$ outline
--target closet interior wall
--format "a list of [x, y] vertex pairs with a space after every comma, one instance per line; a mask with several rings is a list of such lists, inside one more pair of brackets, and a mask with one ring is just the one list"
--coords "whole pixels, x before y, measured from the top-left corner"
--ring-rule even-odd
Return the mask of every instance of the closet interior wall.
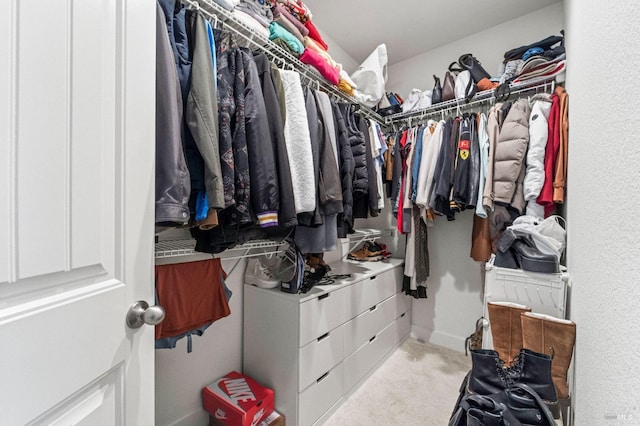
[[[427, 299], [414, 300], [412, 310], [412, 335], [420, 340], [463, 351], [465, 338], [474, 330], [476, 320], [482, 315], [482, 293], [484, 274], [480, 263], [470, 259], [471, 235], [473, 223], [473, 212], [469, 210], [456, 215], [455, 221], [449, 222], [444, 218], [437, 218], [435, 226], [428, 229], [430, 264], [430, 276], [427, 282]], [[473, 53], [489, 73], [495, 75], [506, 51], [518, 46], [529, 44], [553, 34], [558, 34], [564, 27], [564, 5], [560, 2], [451, 43], [442, 46], [389, 67], [389, 79], [385, 90], [405, 96], [414, 88], [424, 90], [432, 88], [434, 83], [432, 75], [436, 74], [442, 79], [449, 64], [465, 53]], [[356, 226], [387, 229], [395, 220], [386, 208], [380, 216], [362, 221]], [[405, 236], [401, 235], [381, 242], [388, 243], [394, 256], [403, 255], [405, 248]]]
[[[156, 349], [155, 425], [204, 425], [209, 423], [209, 414], [202, 409], [201, 389], [232, 370], [242, 371], [243, 301], [243, 280], [247, 262], [246, 258], [237, 259], [239, 251], [231, 253], [223, 253], [218, 256], [222, 259], [222, 267], [229, 275], [225, 281], [233, 295], [229, 301], [230, 315], [214, 322], [201, 336], [192, 336], [192, 353], [187, 353], [187, 338], [180, 339], [174, 349]], [[328, 83], [312, 68], [285, 54], [275, 45], [246, 29], [239, 23], [230, 18], [230, 13], [210, 0], [183, 0], [184, 5], [200, 11], [206, 17], [211, 17], [213, 23], [236, 34], [239, 44], [264, 51], [279, 67], [292, 68], [301, 73], [301, 82], [315, 89], [319, 88], [336, 97], [342, 102], [355, 103], [355, 100]], [[184, 229], [171, 229], [158, 234], [158, 240], [175, 242], [183, 254], [177, 257], [165, 256], [156, 259], [156, 264], [179, 263], [210, 259], [210, 254], [192, 252], [189, 230]], [[328, 42], [333, 44], [332, 54], [335, 59], [344, 62], [350, 71], [356, 68], [357, 62], [328, 37]], [[336, 252], [326, 253], [325, 259], [330, 263], [342, 259], [340, 247], [353, 248], [345, 239]], [[359, 113], [384, 124], [384, 119], [366, 108], [361, 108]]]
[[[243, 275], [247, 260], [223, 260], [222, 265], [225, 270], [235, 269], [226, 282], [233, 293], [230, 303], [231, 315], [215, 322], [199, 337], [193, 336], [193, 352], [187, 353], [187, 339], [179, 340], [175, 349], [156, 350], [156, 425], [203, 425], [208, 423], [208, 414], [202, 409], [200, 390], [215, 379], [232, 370], [242, 371], [242, 339]], [[476, 320], [482, 313], [481, 287], [483, 275], [479, 265], [469, 257], [472, 223], [472, 212], [468, 211], [458, 215], [454, 222], [438, 219], [435, 227], [429, 229], [431, 273], [428, 283], [428, 299], [413, 300], [412, 334], [418, 338], [462, 351], [465, 337], [471, 333]], [[559, 3], [548, 7], [394, 65], [390, 66], [387, 90], [406, 96], [413, 87], [427, 89], [433, 86], [432, 74], [443, 76], [448, 65], [462, 54], [471, 52], [478, 57], [490, 72], [494, 73], [506, 50], [558, 33], [563, 27], [563, 5]], [[385, 230], [394, 228], [394, 219], [390, 212], [388, 201], [382, 214], [375, 218], [356, 220], [356, 228], [375, 228]], [[389, 245], [393, 257], [404, 256], [404, 235], [380, 239]], [[337, 39], [330, 45], [335, 59], [342, 59], [335, 53], [342, 50]], [[210, 258], [210, 255], [196, 254], [180, 259], [186, 261]], [[334, 253], [328, 257], [329, 262], [340, 257]]]

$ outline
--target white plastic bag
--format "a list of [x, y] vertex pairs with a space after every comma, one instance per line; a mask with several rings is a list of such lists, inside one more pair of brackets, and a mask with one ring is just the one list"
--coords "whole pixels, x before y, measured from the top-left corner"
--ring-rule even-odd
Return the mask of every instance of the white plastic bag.
[[566, 246], [566, 232], [559, 220], [565, 221], [561, 216], [550, 216], [542, 221], [532, 216], [524, 215], [516, 218], [508, 228], [525, 232], [531, 235], [537, 249], [546, 254], [553, 254], [560, 260]]
[[383, 43], [376, 48], [350, 77], [356, 84], [358, 88], [354, 91], [356, 99], [363, 105], [372, 108], [378, 104], [385, 95], [385, 86], [387, 79], [387, 67], [388, 59], [386, 45]]

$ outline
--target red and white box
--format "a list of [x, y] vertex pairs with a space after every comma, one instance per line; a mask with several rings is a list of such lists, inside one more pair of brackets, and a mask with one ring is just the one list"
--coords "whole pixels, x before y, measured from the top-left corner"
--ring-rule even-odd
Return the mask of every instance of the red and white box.
[[230, 426], [255, 426], [274, 411], [274, 391], [262, 386], [249, 377], [233, 371], [202, 389], [203, 405], [205, 410], [209, 412], [214, 419], [223, 424]]

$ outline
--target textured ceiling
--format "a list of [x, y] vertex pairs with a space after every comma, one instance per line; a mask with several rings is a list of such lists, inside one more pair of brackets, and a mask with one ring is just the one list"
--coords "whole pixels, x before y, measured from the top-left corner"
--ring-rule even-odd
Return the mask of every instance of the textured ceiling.
[[337, 43], [358, 63], [362, 62], [373, 50], [376, 46], [384, 42], [387, 47], [390, 65], [407, 59], [437, 47], [473, 34], [506, 21], [561, 1], [559, 0], [371, 0], [304, 0], [305, 4], [311, 9], [315, 25]]

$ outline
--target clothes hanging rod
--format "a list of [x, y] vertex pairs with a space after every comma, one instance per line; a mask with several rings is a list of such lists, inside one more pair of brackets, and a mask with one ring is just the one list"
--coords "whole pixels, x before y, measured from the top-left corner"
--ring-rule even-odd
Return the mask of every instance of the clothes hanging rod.
[[[470, 102], [466, 102], [460, 99], [456, 99], [439, 103], [429, 107], [405, 113], [399, 113], [387, 116], [385, 119], [387, 125], [400, 124], [413, 121], [418, 122], [428, 119], [441, 116], [455, 110], [465, 110], [484, 103], [494, 103], [500, 100], [496, 95], [496, 89], [479, 92]], [[541, 89], [548, 89], [553, 90], [555, 86], [555, 78], [550, 79], [546, 78], [540, 78], [519, 84], [510, 84], [506, 99], [514, 95], [519, 95]]]
[[288, 68], [299, 73], [302, 80], [306, 81], [308, 85], [332, 95], [345, 102], [357, 105], [356, 111], [367, 118], [371, 119], [384, 126], [386, 122], [384, 118], [371, 109], [362, 105], [353, 97], [341, 91], [336, 87], [325, 80], [318, 71], [302, 62], [284, 49], [235, 18], [232, 13], [210, 0], [179, 0], [184, 4], [196, 11], [212, 19], [216, 22], [220, 22], [251, 45], [271, 57], [273, 61], [282, 65], [284, 69]]

